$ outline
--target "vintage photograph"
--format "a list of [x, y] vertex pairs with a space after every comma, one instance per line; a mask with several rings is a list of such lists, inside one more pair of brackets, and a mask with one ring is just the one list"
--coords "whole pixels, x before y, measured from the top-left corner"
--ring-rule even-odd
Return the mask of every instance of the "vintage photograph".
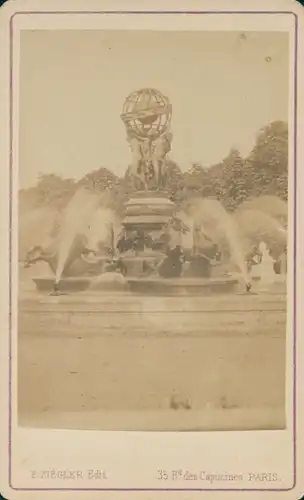
[[20, 37], [19, 97], [18, 274], [18, 424], [24, 427], [137, 431], [277, 430], [286, 428], [286, 357], [288, 297], [287, 282], [292, 243], [288, 202], [293, 165], [289, 165], [290, 68], [288, 32], [269, 31], [162, 31], [74, 30], [22, 30]]

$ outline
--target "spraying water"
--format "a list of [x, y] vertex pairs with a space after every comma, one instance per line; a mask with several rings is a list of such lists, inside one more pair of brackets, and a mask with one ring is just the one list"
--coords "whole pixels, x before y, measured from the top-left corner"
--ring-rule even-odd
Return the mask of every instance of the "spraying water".
[[261, 261], [256, 267], [255, 274], [260, 277], [259, 285], [263, 288], [267, 288], [271, 286], [275, 282], [276, 278], [274, 267], [274, 261], [270, 254], [266, 244], [263, 240], [259, 246], [259, 250], [262, 256]]
[[119, 220], [116, 214], [113, 210], [109, 208], [105, 208], [101, 207], [93, 214], [87, 229], [86, 235], [88, 243], [87, 244], [90, 249], [96, 252], [100, 251], [100, 246], [102, 245], [113, 250], [113, 252], [116, 245], [117, 237], [121, 229], [121, 225]]
[[256, 245], [263, 241], [272, 249], [276, 249], [279, 254], [283, 251], [286, 246], [287, 238], [287, 231], [277, 219], [268, 213], [253, 209], [247, 209], [238, 211], [234, 214], [234, 218], [239, 230], [239, 232], [248, 242], [249, 246]]
[[287, 202], [274, 195], [263, 195], [247, 200], [240, 205], [236, 212], [241, 212], [247, 210], [252, 210], [261, 212], [266, 213], [272, 217], [281, 220], [287, 220], [288, 214], [288, 206]]
[[188, 231], [185, 231], [180, 234], [180, 243], [183, 249], [189, 250], [193, 248], [193, 235], [194, 223], [193, 218], [189, 217], [185, 212], [181, 211], [176, 214], [176, 215], [185, 225], [188, 229]]
[[225, 209], [218, 200], [206, 199], [196, 199], [187, 207], [187, 215], [192, 218], [196, 226], [201, 225], [204, 229], [211, 237], [215, 241], [220, 239], [223, 235], [229, 247], [230, 255], [232, 261], [238, 269], [242, 279], [247, 285], [250, 281], [245, 261], [244, 243], [239, 233], [237, 224], [234, 219]]
[[81, 188], [76, 192], [66, 208], [64, 213], [59, 237], [58, 262], [55, 279], [55, 283], [58, 284], [61, 278], [64, 267], [76, 238], [80, 235], [84, 235], [92, 217], [100, 202], [100, 196], [84, 188]]
[[57, 210], [47, 207], [40, 208], [34, 209], [28, 211], [24, 211], [19, 214], [18, 223], [19, 228], [18, 232], [19, 240], [19, 254], [20, 258], [24, 258], [24, 256], [29, 249], [37, 245], [46, 245], [49, 243], [51, 231], [52, 231], [57, 214]]

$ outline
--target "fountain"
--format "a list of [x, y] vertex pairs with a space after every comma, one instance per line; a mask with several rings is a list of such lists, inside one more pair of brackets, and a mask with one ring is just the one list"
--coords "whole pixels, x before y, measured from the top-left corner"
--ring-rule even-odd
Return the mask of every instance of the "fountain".
[[[101, 255], [95, 258], [97, 242], [93, 239], [91, 225], [96, 230], [96, 217], [99, 222], [99, 234], [103, 232], [107, 220], [100, 221], [100, 209], [101, 197], [87, 189], [81, 188], [74, 195], [64, 211], [59, 231], [55, 238], [49, 238], [45, 245], [36, 245], [28, 251], [25, 261], [26, 268], [40, 261], [47, 262], [53, 277], [37, 277], [33, 278], [38, 290], [43, 291], [51, 291], [53, 295], [59, 295], [60, 293], [86, 290], [94, 277], [102, 273], [106, 265], [112, 261], [111, 248], [107, 248]], [[102, 211], [102, 216], [109, 213]]]
[[263, 240], [259, 246], [259, 250], [260, 256], [259, 263], [253, 268], [254, 272], [252, 274], [259, 279], [259, 290], [266, 290], [270, 289], [273, 284], [275, 283], [276, 279], [276, 274], [274, 268], [274, 260], [271, 256], [268, 248], [265, 242]]
[[[214, 278], [209, 274], [216, 254], [214, 245], [204, 251], [195, 243], [201, 230], [200, 224], [196, 224], [196, 214], [179, 213], [175, 204], [166, 196], [166, 185], [167, 175], [166, 166], [167, 154], [171, 149], [172, 133], [170, 132], [172, 109], [168, 99], [155, 89], [143, 89], [131, 94], [126, 100], [121, 117], [124, 123], [133, 158], [129, 173], [133, 181], [134, 189], [138, 190], [125, 205], [125, 216], [122, 222], [124, 231], [121, 241], [120, 259], [131, 291], [143, 293], [201, 293], [213, 291], [234, 291], [240, 280], [228, 275]], [[246, 284], [248, 282], [242, 257], [237, 255], [240, 271]], [[186, 253], [183, 243], [184, 236], [190, 233], [191, 246]], [[228, 215], [223, 208], [220, 217], [226, 216], [223, 227], [227, 226]], [[123, 242], [132, 242], [124, 247]], [[205, 270], [205, 274], [200, 275], [200, 270]], [[186, 216], [188, 223], [183, 222]], [[234, 245], [235, 253], [238, 245]], [[220, 205], [216, 205], [217, 211]]]
[[[249, 204], [244, 211], [233, 216], [226, 211], [219, 201], [208, 199], [194, 199], [188, 201], [182, 211], [172, 200], [168, 193], [168, 176], [167, 159], [173, 137], [171, 130], [172, 107], [168, 99], [155, 89], [143, 89], [132, 93], [126, 100], [121, 115], [133, 158], [128, 173], [133, 186], [133, 193], [125, 204], [123, 217], [119, 220], [116, 214], [108, 208], [101, 195], [87, 189], [82, 188], [76, 192], [64, 211], [59, 235], [46, 248], [36, 247], [27, 253], [26, 266], [43, 259], [47, 261], [54, 274], [54, 278], [34, 278], [37, 288], [42, 291], [52, 290], [55, 295], [65, 291], [82, 291], [89, 288], [99, 290], [110, 287], [143, 294], [202, 294], [234, 292], [241, 286], [243, 290], [250, 291], [252, 278], [246, 263], [246, 242], [240, 234], [244, 213], [252, 217], [257, 211], [254, 206]], [[260, 250], [263, 254], [263, 267], [260, 274], [269, 276], [269, 256], [262, 244]], [[268, 227], [281, 232], [282, 239], [287, 238], [283, 228], [269, 216]], [[280, 203], [277, 210], [283, 210]]]
[[[245, 250], [248, 262], [250, 262], [250, 278], [255, 283], [260, 282], [259, 289], [262, 290], [262, 284], [264, 280], [275, 280], [277, 289], [280, 283], [284, 288], [286, 285], [287, 261], [287, 203], [273, 196], [262, 196], [244, 203], [234, 214], [234, 218], [238, 227], [239, 233], [243, 235], [244, 241], [246, 241]], [[266, 267], [266, 261], [268, 264], [268, 270]], [[264, 209], [268, 207], [268, 212]]]

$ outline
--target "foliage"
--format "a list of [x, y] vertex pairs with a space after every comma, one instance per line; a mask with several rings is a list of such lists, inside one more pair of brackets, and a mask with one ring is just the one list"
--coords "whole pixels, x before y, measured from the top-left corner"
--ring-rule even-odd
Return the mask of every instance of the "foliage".
[[168, 158], [165, 167], [166, 171], [165, 182], [165, 189], [169, 196], [172, 200], [178, 203], [183, 196], [184, 184], [184, 177], [182, 172], [179, 166], [173, 161]]
[[247, 198], [249, 189], [247, 167], [246, 162], [240, 155], [239, 151], [232, 149], [226, 158], [222, 162], [218, 168], [218, 171], [214, 177], [215, 189], [215, 193], [218, 200], [221, 201], [224, 206], [228, 211], [232, 211]]
[[107, 168], [102, 167], [89, 173], [85, 176], [77, 183], [77, 187], [83, 186], [92, 189], [92, 190], [104, 195], [102, 198], [103, 204], [107, 206], [107, 208], [111, 208], [115, 210], [119, 213], [122, 209], [123, 202], [126, 198], [125, 193], [125, 188], [123, 180], [117, 176]]
[[288, 192], [288, 127], [286, 123], [279, 121], [275, 121], [261, 130], [257, 137], [256, 143], [249, 157], [248, 166], [248, 173], [251, 185], [251, 196], [258, 196], [264, 194], [275, 194], [285, 200], [287, 200]]
[[76, 187], [76, 182], [72, 179], [65, 179], [55, 174], [39, 174], [38, 181], [36, 187], [37, 205], [38, 207], [48, 205], [56, 206], [58, 209], [62, 208], [73, 195], [75, 191]]
[[[195, 163], [184, 174], [177, 164], [168, 158], [166, 164], [166, 180], [165, 191], [177, 204], [181, 204], [184, 200], [192, 197], [215, 198], [221, 202], [227, 210], [233, 212], [247, 200], [264, 195], [277, 195], [283, 200], [287, 200], [288, 186], [288, 128], [286, 123], [279, 121], [275, 121], [265, 127], [258, 133], [254, 147], [247, 158], [242, 158], [238, 150], [232, 149], [220, 163], [207, 168]], [[107, 205], [120, 213], [123, 208], [124, 201], [135, 191], [127, 170], [125, 175], [121, 178], [117, 176], [107, 168], [102, 167], [90, 172], [77, 182], [73, 179], [65, 179], [54, 174], [40, 174], [36, 186], [20, 191], [19, 206], [20, 211], [47, 206], [51, 206], [61, 210], [69, 201], [78, 187], [86, 186], [101, 193], [107, 193]]]
[[102, 167], [92, 171], [86, 175], [78, 182], [78, 186], [85, 186], [97, 191], [102, 192], [106, 190], [110, 190], [116, 186], [117, 186], [119, 179], [115, 174], [106, 168]]
[[215, 195], [214, 187], [215, 188], [214, 180], [214, 176], [212, 176], [212, 168], [204, 168], [204, 167], [199, 164], [195, 163], [190, 168], [184, 175], [184, 183], [186, 188], [188, 192], [188, 197], [197, 196], [198, 194], [205, 198]]

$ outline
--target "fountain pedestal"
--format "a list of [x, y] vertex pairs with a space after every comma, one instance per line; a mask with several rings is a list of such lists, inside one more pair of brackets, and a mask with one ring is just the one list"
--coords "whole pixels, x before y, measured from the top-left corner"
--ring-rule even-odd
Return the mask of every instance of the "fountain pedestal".
[[127, 277], [139, 277], [149, 273], [149, 269], [152, 269], [155, 264], [165, 253], [167, 242], [167, 226], [176, 210], [175, 204], [162, 193], [157, 191], [153, 192], [137, 192], [133, 196], [126, 204], [124, 218], [122, 223], [125, 230], [125, 240], [134, 242], [135, 248], [121, 253], [121, 260], [125, 267], [125, 273]]
[[213, 293], [228, 293], [235, 292], [238, 286], [238, 280], [229, 276], [220, 276], [212, 278], [211, 264], [208, 264], [207, 269], [198, 261], [195, 275], [184, 273], [179, 277], [164, 278], [159, 275], [157, 265], [166, 255], [167, 247], [170, 242], [170, 227], [172, 218], [175, 218], [176, 208], [175, 204], [162, 193], [157, 191], [153, 192], [138, 192], [125, 204], [125, 216], [123, 220], [126, 241], [135, 241], [135, 248], [121, 253], [120, 258], [123, 264], [125, 277], [130, 291], [141, 294], [164, 295], [196, 294], [203, 295]]
[[139, 257], [130, 257], [128, 258], [124, 258], [123, 261], [126, 267], [127, 271], [127, 276], [134, 277], [143, 275], [144, 272], [143, 259]]

